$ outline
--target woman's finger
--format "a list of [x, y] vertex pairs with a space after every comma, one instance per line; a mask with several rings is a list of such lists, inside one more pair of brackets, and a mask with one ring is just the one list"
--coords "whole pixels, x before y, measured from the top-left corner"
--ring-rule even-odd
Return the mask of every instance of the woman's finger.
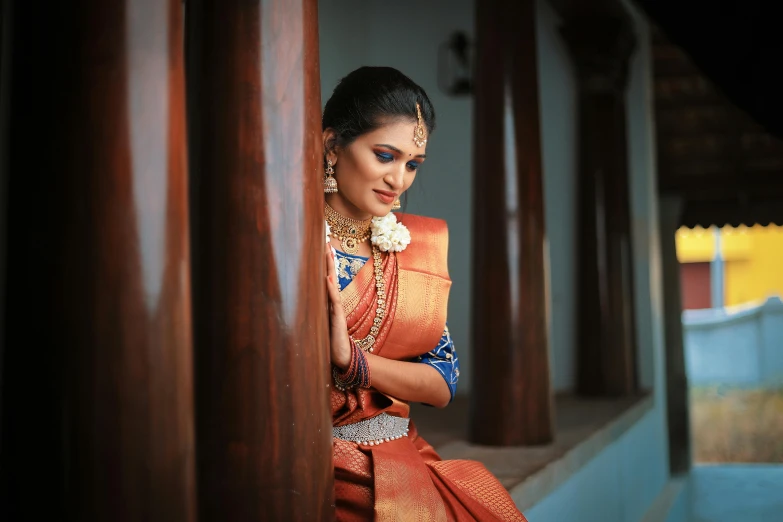
[[328, 276], [329, 270], [329, 260], [332, 256], [331, 249], [331, 247], [329, 243], [325, 244], [324, 258], [325, 266], [325, 270]]
[[327, 244], [327, 276], [333, 275], [336, 279], [336, 268], [334, 262], [334, 258], [331, 246]]
[[341, 298], [338, 287], [337, 288], [336, 280], [332, 274], [327, 277], [327, 289], [330, 300], [333, 306], [335, 307], [339, 306], [341, 309], [342, 305]]
[[327, 244], [325, 253], [326, 257], [327, 272], [326, 279], [328, 297], [331, 305], [331, 315], [338, 317], [344, 317], [344, 311], [342, 307], [342, 302], [337, 280], [337, 275], [335, 266], [333, 253], [331, 245]]

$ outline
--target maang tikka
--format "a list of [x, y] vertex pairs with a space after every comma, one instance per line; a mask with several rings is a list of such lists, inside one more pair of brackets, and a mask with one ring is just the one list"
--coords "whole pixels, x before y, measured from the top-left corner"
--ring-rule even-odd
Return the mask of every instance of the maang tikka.
[[334, 173], [334, 169], [331, 160], [327, 160], [327, 167], [325, 171], [325, 176], [323, 182], [324, 189], [324, 193], [327, 194], [337, 193], [338, 191], [336, 179], [333, 177]]
[[414, 136], [413, 140], [417, 147], [421, 147], [427, 143], [426, 132], [423, 124], [423, 120], [421, 112], [420, 106], [417, 102], [416, 106], [417, 114], [417, 124], [414, 131]]

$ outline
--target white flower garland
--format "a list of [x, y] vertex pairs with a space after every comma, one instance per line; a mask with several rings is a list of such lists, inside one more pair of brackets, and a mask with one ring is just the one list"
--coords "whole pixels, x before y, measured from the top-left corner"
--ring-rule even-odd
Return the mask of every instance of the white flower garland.
[[371, 243], [376, 246], [383, 252], [401, 252], [410, 244], [411, 240], [410, 232], [402, 223], [398, 223], [396, 217], [392, 212], [383, 217], [377, 217], [373, 218], [371, 228]]
[[[396, 217], [392, 212], [383, 217], [376, 217], [372, 219], [371, 230], [371, 243], [376, 246], [383, 252], [402, 252], [410, 244], [411, 240], [410, 233], [406, 226], [398, 222]], [[325, 220], [326, 243], [330, 243], [331, 230], [329, 224]]]

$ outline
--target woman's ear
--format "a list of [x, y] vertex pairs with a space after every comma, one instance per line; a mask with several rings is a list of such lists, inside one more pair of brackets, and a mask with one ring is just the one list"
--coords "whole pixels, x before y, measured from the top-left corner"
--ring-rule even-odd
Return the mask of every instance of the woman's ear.
[[323, 147], [324, 153], [326, 160], [332, 161], [332, 165], [336, 165], [337, 161], [337, 153], [336, 140], [337, 136], [335, 131], [331, 128], [328, 128], [323, 131]]

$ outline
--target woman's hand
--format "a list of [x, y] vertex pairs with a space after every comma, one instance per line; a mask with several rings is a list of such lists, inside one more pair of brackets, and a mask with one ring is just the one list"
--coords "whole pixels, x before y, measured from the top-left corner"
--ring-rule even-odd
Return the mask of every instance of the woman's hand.
[[351, 346], [348, 334], [347, 324], [339, 290], [337, 283], [337, 275], [330, 243], [326, 243], [325, 253], [326, 271], [326, 284], [329, 301], [330, 331], [330, 341], [331, 363], [343, 370], [349, 366], [351, 357]]

